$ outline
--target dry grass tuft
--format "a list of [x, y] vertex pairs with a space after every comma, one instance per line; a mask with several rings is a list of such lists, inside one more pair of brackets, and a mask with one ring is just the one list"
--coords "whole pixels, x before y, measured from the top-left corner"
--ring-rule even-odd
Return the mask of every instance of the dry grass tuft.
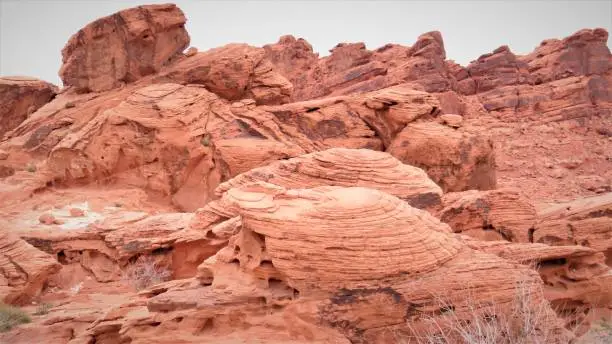
[[37, 308], [33, 315], [47, 315], [53, 306], [52, 304], [46, 303], [41, 303], [37, 305]]
[[10, 306], [0, 302], [0, 332], [5, 332], [11, 330], [15, 326], [22, 324], [32, 322], [28, 314], [22, 310], [16, 307]]
[[543, 297], [541, 286], [525, 282], [517, 282], [515, 297], [511, 304], [499, 305], [492, 301], [488, 302], [471, 295], [466, 302], [466, 307], [457, 312], [452, 304], [443, 298], [435, 297], [443, 314], [421, 317], [424, 325], [420, 331], [408, 324], [409, 328], [413, 335], [405, 336], [394, 334], [397, 344], [447, 344], [451, 343], [478, 344], [545, 344], [553, 341], [555, 325], [558, 321], [556, 314], [551, 309], [549, 304]]
[[153, 285], [166, 281], [171, 277], [171, 272], [165, 268], [158, 266], [154, 259], [150, 257], [140, 256], [135, 263], [129, 264], [123, 273], [122, 280], [133, 287], [137, 290], [141, 290]]

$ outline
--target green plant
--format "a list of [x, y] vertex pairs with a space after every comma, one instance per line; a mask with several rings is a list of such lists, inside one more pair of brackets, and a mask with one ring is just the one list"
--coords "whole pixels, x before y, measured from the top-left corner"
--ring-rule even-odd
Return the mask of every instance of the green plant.
[[171, 272], [166, 269], [166, 268], [158, 266], [157, 262], [153, 258], [149, 257], [141, 256], [135, 262], [128, 265], [124, 271], [122, 276], [122, 280], [133, 287], [137, 290], [141, 290], [153, 285], [166, 281], [171, 277]]
[[48, 314], [53, 305], [48, 303], [39, 303], [36, 310], [33, 314], [34, 315], [44, 315]]
[[16, 307], [10, 306], [0, 302], [0, 332], [5, 332], [10, 330], [17, 325], [31, 322], [31, 320], [27, 313], [20, 309]]
[[204, 135], [200, 141], [200, 142], [203, 146], [208, 147], [210, 144], [210, 133], [209, 135], [208, 133]]
[[26, 170], [31, 173], [37, 172], [36, 171], [37, 169], [35, 165], [33, 164], [29, 164], [26, 166]]

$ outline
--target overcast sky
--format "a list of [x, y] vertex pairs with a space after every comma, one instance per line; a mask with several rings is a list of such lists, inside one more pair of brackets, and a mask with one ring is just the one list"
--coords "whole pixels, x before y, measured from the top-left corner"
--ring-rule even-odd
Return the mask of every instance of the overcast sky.
[[[441, 30], [445, 43], [447, 57], [465, 65], [479, 56], [505, 44], [518, 54], [528, 53], [544, 39], [565, 37], [582, 28], [602, 27], [610, 31], [612, 27], [612, 0], [544, 1], [367, 1], [232, 1], [176, 0], [176, 4], [184, 11], [188, 19], [187, 28], [191, 37], [191, 44], [201, 51], [232, 42], [243, 42], [258, 46], [274, 42], [284, 33], [307, 39], [322, 56], [328, 54], [328, 50], [340, 42], [365, 42], [370, 50], [388, 43], [411, 45], [421, 33], [433, 30]], [[61, 63], [61, 50], [69, 37], [83, 26], [97, 18], [111, 14], [121, 9], [149, 3], [164, 3], [170, 1], [98, 0], [0, 0], [0, 75], [26, 75], [40, 78], [61, 85], [58, 73]]]

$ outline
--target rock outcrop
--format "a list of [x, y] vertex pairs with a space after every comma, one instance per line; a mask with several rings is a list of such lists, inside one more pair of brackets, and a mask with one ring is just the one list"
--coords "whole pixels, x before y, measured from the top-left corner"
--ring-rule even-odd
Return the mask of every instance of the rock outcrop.
[[4, 303], [20, 305], [27, 304], [41, 292], [49, 276], [59, 271], [60, 266], [53, 257], [39, 250], [20, 239], [17, 235], [10, 233], [3, 229], [0, 233], [0, 301]]
[[606, 255], [608, 265], [612, 265], [612, 193], [606, 193], [598, 196], [580, 199], [574, 201], [553, 206], [538, 212], [539, 221], [533, 233], [533, 242], [544, 243], [551, 245], [580, 245], [592, 248]]
[[[42, 185], [49, 182], [67, 185], [95, 183], [130, 183], [172, 199], [181, 209], [194, 210], [211, 200], [213, 190], [219, 183], [251, 169], [278, 160], [336, 147], [383, 150], [409, 122], [430, 116], [438, 106], [437, 99], [424, 92], [412, 90], [407, 84], [360, 95], [336, 97], [312, 101], [270, 106], [257, 106], [252, 99], [231, 103], [209, 91], [202, 85], [166, 83], [143, 86], [136, 84], [93, 99], [88, 95], [61, 95], [14, 131], [12, 139], [7, 142], [7, 150], [48, 154], [48, 158], [41, 168]], [[75, 107], [65, 107], [70, 101]]]
[[121, 11], [90, 23], [73, 35], [62, 50], [63, 64], [59, 73], [65, 86], [73, 86], [79, 92], [94, 92], [107, 91], [124, 83], [132, 82], [144, 76], [157, 72], [170, 61], [176, 58], [188, 47], [190, 39], [184, 27], [186, 19], [182, 11], [172, 4], [141, 6]]
[[481, 191], [474, 190], [445, 194], [442, 201], [442, 210], [437, 214], [441, 221], [447, 223], [456, 233], [460, 233], [484, 240], [505, 240], [513, 242], [529, 243], [537, 221], [537, 215], [535, 207], [517, 189], [497, 189], [499, 190]]
[[193, 55], [175, 64], [160, 76], [183, 84], [202, 84], [209, 90], [221, 97], [233, 101], [240, 100], [246, 98], [254, 99], [258, 104], [278, 104], [287, 103], [291, 98], [294, 86], [280, 74], [274, 70], [273, 66], [265, 57], [265, 52], [263, 48], [258, 48], [243, 44], [232, 44]]
[[543, 292], [546, 298], [566, 323], [566, 328], [572, 329], [579, 335], [583, 334], [588, 328], [590, 323], [587, 317], [590, 311], [611, 303], [612, 299], [611, 275], [603, 254], [592, 249], [582, 246], [550, 246], [542, 244], [510, 243], [506, 241], [482, 241], [464, 238], [468, 246], [485, 252], [494, 254], [506, 259], [535, 267], [540, 275], [544, 283]]
[[388, 154], [364, 149], [359, 150], [336, 148], [273, 163], [264, 167], [256, 168], [239, 175], [220, 185], [215, 192], [219, 196], [230, 189], [256, 182], [264, 182], [292, 189], [317, 187], [326, 185], [347, 187], [360, 186], [381, 190], [408, 202], [412, 206], [418, 208], [425, 208], [440, 205], [441, 190], [421, 169], [403, 164]]
[[14, 129], [42, 106], [47, 103], [55, 96], [58, 91], [57, 87], [44, 81], [26, 77], [12, 77], [6, 76], [0, 78], [0, 141], [5, 133]]
[[[394, 197], [372, 189], [323, 187], [306, 190], [290, 190], [260, 183], [228, 191], [243, 220], [243, 229], [233, 237], [228, 246], [202, 264], [198, 280], [169, 282], [141, 293], [147, 297], [146, 304], [126, 304], [102, 319], [79, 337], [81, 341], [96, 340], [110, 336], [119, 340], [145, 341], [154, 338], [161, 342], [169, 340], [168, 330], [178, 325], [182, 330], [172, 335], [185, 343], [218, 340], [251, 341], [265, 339], [260, 336], [274, 328], [275, 338], [287, 342], [387, 342], [397, 335], [407, 338], [428, 327], [425, 316], [442, 317], [439, 308], [452, 307], [459, 318], [469, 318], [469, 312], [488, 312], [487, 306], [470, 304], [469, 295], [475, 294], [502, 304], [514, 299], [514, 284], [519, 278], [529, 289], [541, 283], [534, 271], [491, 255], [472, 250], [451, 234], [449, 229], [426, 212], [413, 208]], [[546, 326], [553, 329], [547, 334], [552, 341], [563, 341], [570, 337], [550, 308], [544, 308]], [[443, 284], [450, 293], [443, 296], [447, 306], [439, 304], [435, 294]], [[530, 299], [526, 310], [534, 310], [541, 301], [536, 294], [529, 291]], [[481, 281], [470, 290], [463, 287], [474, 280]], [[228, 317], [228, 312], [239, 308], [239, 317]], [[203, 326], [205, 331], [192, 331]], [[132, 314], [140, 314], [137, 321]], [[500, 308], [499, 318], [505, 312]]]
[[416, 123], [407, 125], [388, 148], [387, 151], [404, 163], [422, 168], [428, 173], [429, 177], [442, 187], [445, 192], [454, 191], [462, 191], [470, 189], [488, 190], [496, 187], [495, 158], [492, 140], [486, 137], [456, 130], [437, 123]]
[[[0, 342], [33, 343], [380, 343], [432, 341], [461, 342], [462, 330], [483, 326], [494, 329], [485, 341], [498, 343], [539, 342], [566, 344], [585, 331], [596, 312], [612, 310], [612, 258], [611, 226], [612, 135], [607, 128], [612, 125], [612, 60], [604, 29], [582, 30], [565, 39], [544, 41], [533, 53], [520, 57], [504, 45], [464, 67], [447, 58], [441, 33], [423, 33], [411, 47], [391, 44], [369, 51], [363, 43], [340, 43], [321, 59], [307, 41], [288, 36], [261, 48], [235, 43], [201, 52], [189, 45], [185, 15], [173, 4], [134, 7], [90, 23], [71, 38], [63, 51], [63, 91], [37, 80], [0, 78], [0, 301], [21, 306], [28, 314], [36, 312], [32, 322], [0, 335]], [[139, 264], [146, 264], [147, 277], [133, 271]]]

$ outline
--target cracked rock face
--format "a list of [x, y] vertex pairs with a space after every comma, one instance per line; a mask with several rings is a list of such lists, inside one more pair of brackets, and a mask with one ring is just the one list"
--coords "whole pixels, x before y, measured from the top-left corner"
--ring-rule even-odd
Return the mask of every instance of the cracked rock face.
[[163, 66], [176, 57], [189, 45], [189, 36], [184, 27], [186, 19], [182, 11], [173, 4], [142, 6], [121, 11], [107, 17], [101, 18], [89, 24], [73, 35], [62, 50], [63, 64], [59, 73], [65, 86], [72, 86], [82, 92], [94, 92], [107, 91], [126, 83], [132, 82], [146, 75], [158, 72]]
[[[47, 313], [0, 335], [0, 342], [81, 344], [88, 343], [391, 343], [451, 329], [456, 324], [502, 321], [512, 324], [524, 323], [520, 313], [538, 321], [530, 341], [565, 344], [586, 331], [596, 313], [609, 311], [612, 303], [610, 202], [612, 173], [611, 103], [612, 63], [605, 29], [586, 29], [560, 40], [546, 40], [529, 55], [517, 55], [504, 45], [464, 67], [447, 59], [441, 32], [426, 32], [411, 46], [389, 44], [371, 51], [362, 43], [341, 43], [321, 58], [304, 39], [284, 35], [277, 43], [258, 47], [235, 43], [201, 52], [189, 46], [185, 14], [173, 4], [139, 6], [93, 21], [74, 35], [65, 46], [60, 74], [66, 87], [60, 91], [47, 83], [22, 77], [0, 77], [0, 301], [21, 306], [28, 314], [52, 304]], [[142, 263], [156, 277], [145, 283], [126, 273]], [[510, 332], [526, 333], [516, 324], [494, 342], [509, 341]]]
[[8, 76], [0, 78], [0, 140], [8, 132], [17, 127], [33, 113], [52, 99], [58, 91], [57, 87], [53, 85], [37, 79], [25, 77], [11, 77]]

